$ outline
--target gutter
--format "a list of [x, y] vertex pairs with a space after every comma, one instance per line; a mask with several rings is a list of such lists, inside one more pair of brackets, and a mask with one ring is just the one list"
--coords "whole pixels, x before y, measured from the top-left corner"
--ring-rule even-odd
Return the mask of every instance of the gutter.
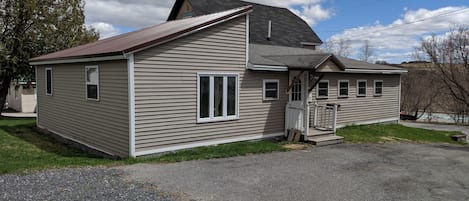
[[348, 73], [362, 73], [379, 74], [401, 74], [409, 72], [406, 70], [383, 70], [365, 69], [345, 69], [345, 72]]
[[29, 64], [33, 66], [42, 65], [56, 64], [73, 63], [92, 62], [104, 61], [117, 60], [122, 60], [127, 59], [125, 55], [121, 54], [123, 55], [105, 56], [99, 57], [79, 58], [72, 58], [66, 59], [68, 58], [54, 60], [34, 61], [30, 62]]

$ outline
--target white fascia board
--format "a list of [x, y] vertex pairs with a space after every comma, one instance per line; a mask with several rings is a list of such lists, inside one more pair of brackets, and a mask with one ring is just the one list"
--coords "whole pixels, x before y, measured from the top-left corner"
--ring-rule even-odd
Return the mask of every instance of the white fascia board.
[[40, 61], [34, 62], [30, 62], [30, 65], [34, 66], [39, 65], [59, 64], [68, 63], [76, 63], [91, 62], [104, 61], [117, 60], [121, 60], [126, 59], [124, 55], [117, 55], [113, 56], [97, 57], [84, 58], [66, 59], [52, 60]]
[[252, 70], [267, 71], [271, 71], [286, 72], [288, 71], [288, 67], [286, 66], [277, 66], [261, 65], [257, 65], [249, 63], [248, 65], [248, 69]]
[[399, 74], [406, 73], [409, 71], [405, 70], [382, 70], [364, 69], [345, 69], [345, 71], [343, 72], [350, 73], [362, 73], [379, 74]]

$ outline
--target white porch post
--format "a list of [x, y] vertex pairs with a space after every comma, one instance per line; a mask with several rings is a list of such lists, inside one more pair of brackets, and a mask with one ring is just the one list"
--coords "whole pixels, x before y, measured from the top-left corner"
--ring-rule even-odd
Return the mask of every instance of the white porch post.
[[309, 100], [309, 73], [304, 73], [304, 85], [303, 89], [304, 93], [303, 97], [304, 105], [305, 108], [304, 109], [305, 114], [304, 115], [304, 124], [303, 122], [304, 128], [304, 140], [306, 141], [308, 140], [309, 130], [309, 123], [310, 123], [309, 119], [310, 115]]
[[336, 128], [337, 130], [336, 126], [337, 120], [337, 115], [338, 105], [336, 104], [334, 104], [333, 117], [333, 131], [335, 136], [336, 134]]

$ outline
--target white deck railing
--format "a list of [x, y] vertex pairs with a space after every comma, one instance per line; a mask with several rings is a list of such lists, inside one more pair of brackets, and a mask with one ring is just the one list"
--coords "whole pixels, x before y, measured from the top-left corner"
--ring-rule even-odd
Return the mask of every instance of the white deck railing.
[[338, 104], [328, 104], [324, 106], [316, 105], [314, 105], [314, 117], [313, 128], [320, 130], [323, 130], [332, 131], [336, 134], [337, 114]]

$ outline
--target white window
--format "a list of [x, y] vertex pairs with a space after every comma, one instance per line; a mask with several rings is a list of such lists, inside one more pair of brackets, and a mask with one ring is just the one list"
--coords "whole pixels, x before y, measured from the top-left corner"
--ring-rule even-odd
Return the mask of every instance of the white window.
[[338, 97], [348, 97], [349, 93], [349, 81], [347, 80], [339, 80], [338, 83]]
[[46, 68], [45, 71], [46, 88], [46, 95], [52, 96], [53, 91], [52, 82], [52, 68]]
[[98, 66], [86, 66], [85, 69], [86, 90], [86, 96], [87, 100], [99, 100], [99, 70]]
[[302, 84], [300, 79], [296, 79], [291, 90], [292, 90], [291, 95], [291, 101], [301, 101], [302, 99]]
[[362, 97], [366, 96], [367, 86], [367, 81], [365, 80], [357, 80], [357, 96]]
[[263, 100], [278, 100], [279, 98], [279, 80], [264, 80], [263, 83]]
[[329, 81], [327, 80], [322, 80], [318, 83], [317, 88], [317, 96], [315, 97], [320, 98], [328, 98], [329, 92]]
[[374, 95], [377, 96], [382, 96], [383, 90], [383, 81], [381, 80], [375, 80], [374, 83]]
[[239, 118], [239, 85], [238, 74], [210, 73], [198, 73], [197, 100], [197, 123], [231, 120]]

